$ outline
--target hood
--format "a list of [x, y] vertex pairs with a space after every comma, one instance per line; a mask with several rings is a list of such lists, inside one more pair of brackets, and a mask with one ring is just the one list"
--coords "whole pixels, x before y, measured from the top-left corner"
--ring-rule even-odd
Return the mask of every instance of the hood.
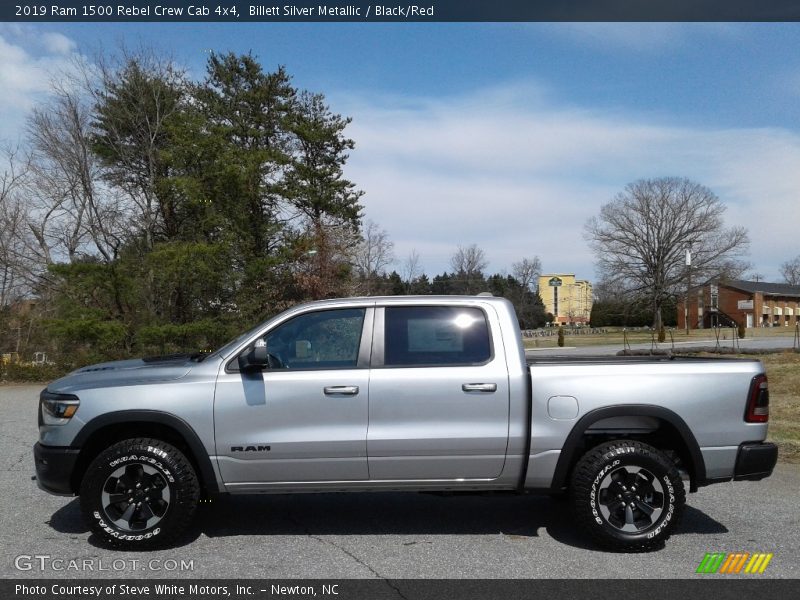
[[99, 363], [80, 368], [49, 384], [47, 389], [53, 392], [60, 392], [67, 393], [89, 388], [112, 387], [172, 381], [184, 377], [196, 363], [191, 360], [192, 354], [177, 354], [173, 355]]

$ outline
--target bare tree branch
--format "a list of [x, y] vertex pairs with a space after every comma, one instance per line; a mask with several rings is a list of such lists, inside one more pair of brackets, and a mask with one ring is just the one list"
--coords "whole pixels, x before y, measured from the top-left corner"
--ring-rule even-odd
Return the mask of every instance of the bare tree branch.
[[459, 246], [450, 261], [451, 267], [454, 272], [458, 274], [474, 275], [483, 271], [488, 265], [484, 251], [475, 244], [472, 244], [466, 247]]
[[478, 286], [482, 284], [483, 280], [483, 271], [487, 268], [488, 263], [483, 250], [474, 243], [466, 247], [458, 246], [457, 250], [451, 258], [450, 263], [453, 271], [457, 278], [461, 280], [463, 291], [467, 294], [473, 294], [479, 292]]
[[30, 167], [30, 159], [20, 151], [19, 147], [7, 145], [0, 148], [0, 156], [4, 164], [0, 180], [0, 307], [4, 307], [22, 297], [27, 289], [24, 274], [26, 267], [26, 255], [24, 251], [25, 223], [25, 213], [23, 204], [18, 197], [18, 192], [23, 185]]
[[420, 256], [416, 249], [412, 249], [411, 251], [404, 261], [402, 268], [402, 274], [403, 280], [408, 287], [417, 280], [423, 273], [423, 271], [420, 260]]
[[800, 254], [798, 256], [783, 263], [780, 268], [780, 272], [786, 282], [791, 285], [800, 285]]
[[106, 263], [114, 260], [130, 225], [125, 218], [126, 211], [119, 192], [103, 183], [103, 170], [91, 150], [91, 99], [73, 80], [53, 81], [51, 96], [47, 104], [33, 111], [28, 121], [27, 134], [32, 150], [31, 176], [28, 183], [30, 214], [29, 227], [38, 247], [34, 250], [45, 264], [60, 260], [76, 261], [80, 256], [100, 254]]
[[740, 227], [725, 228], [723, 218], [725, 207], [718, 197], [706, 187], [684, 178], [668, 177], [632, 182], [612, 201], [601, 207], [600, 215], [589, 220], [585, 227], [589, 245], [596, 252], [598, 269], [601, 279], [631, 294], [648, 297], [654, 313], [654, 325], [661, 326], [660, 310], [665, 299], [682, 291], [689, 273], [684, 262], [685, 252], [690, 249], [692, 257], [691, 276], [698, 282], [725, 275], [736, 276], [747, 267], [741, 260], [749, 245], [747, 231]]
[[520, 261], [512, 264], [512, 274], [526, 290], [532, 290], [535, 283], [541, 273], [541, 261], [537, 256], [530, 258], [524, 258]]
[[389, 238], [388, 233], [372, 221], [368, 221], [362, 232], [362, 241], [357, 247], [354, 258], [355, 265], [366, 295], [372, 293], [372, 281], [384, 272], [386, 267], [394, 262], [393, 248], [394, 244]]
[[21, 195], [30, 172], [30, 156], [22, 152], [19, 146], [5, 145], [0, 150], [0, 159], [3, 163], [0, 179], [0, 307], [8, 305], [22, 298], [31, 289], [30, 262], [26, 248], [29, 237], [26, 225], [26, 216], [25, 203]]

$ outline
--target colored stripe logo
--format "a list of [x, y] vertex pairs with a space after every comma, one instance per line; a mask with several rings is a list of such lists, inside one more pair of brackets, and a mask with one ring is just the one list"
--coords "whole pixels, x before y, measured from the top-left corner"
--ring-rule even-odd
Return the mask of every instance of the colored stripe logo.
[[764, 572], [773, 557], [773, 553], [756, 553], [739, 552], [735, 553], [706, 553], [704, 557], [696, 569], [696, 573], [705, 574], [711, 574], [715, 573], [724, 574], [760, 574]]

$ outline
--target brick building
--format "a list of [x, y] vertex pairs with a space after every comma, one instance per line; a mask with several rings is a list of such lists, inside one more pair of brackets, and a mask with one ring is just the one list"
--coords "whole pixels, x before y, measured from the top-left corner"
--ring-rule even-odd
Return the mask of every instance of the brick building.
[[[725, 327], [744, 323], [746, 327], [794, 327], [800, 319], [800, 286], [777, 283], [739, 280], [728, 280], [708, 283], [691, 289], [688, 311], [690, 328], [694, 329], [721, 326]], [[680, 297], [678, 305], [678, 329], [685, 329], [684, 310], [684, 299]]]

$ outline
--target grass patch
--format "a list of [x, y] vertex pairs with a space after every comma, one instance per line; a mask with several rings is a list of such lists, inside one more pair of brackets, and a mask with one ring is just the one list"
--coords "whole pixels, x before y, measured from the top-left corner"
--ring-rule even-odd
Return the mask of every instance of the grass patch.
[[759, 357], [766, 367], [769, 382], [770, 404], [769, 439], [779, 445], [779, 459], [784, 462], [800, 463], [800, 353], [784, 352]]

